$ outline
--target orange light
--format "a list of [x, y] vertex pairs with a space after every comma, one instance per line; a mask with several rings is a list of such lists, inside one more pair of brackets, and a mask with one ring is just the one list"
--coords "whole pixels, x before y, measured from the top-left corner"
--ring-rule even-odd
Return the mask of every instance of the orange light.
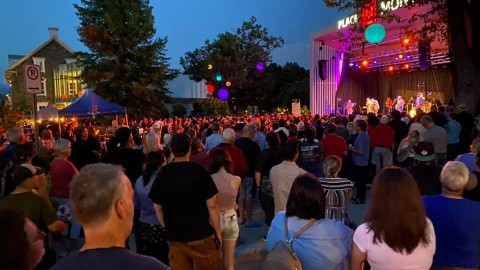
[[389, 71], [393, 71], [394, 69], [394, 67], [393, 66], [389, 66], [388, 69]]
[[398, 57], [399, 59], [403, 59], [404, 55], [403, 54], [399, 54]]
[[404, 65], [405, 69], [409, 69], [410, 67], [410, 65], [408, 64], [406, 64]]
[[231, 86], [231, 82], [230, 81], [226, 81], [225, 85], [228, 87], [230, 87]]
[[367, 60], [363, 60], [362, 63], [363, 66], [367, 66], [368, 65], [368, 61]]
[[410, 39], [408, 38], [404, 38], [402, 41], [403, 45], [409, 45], [410, 41]]

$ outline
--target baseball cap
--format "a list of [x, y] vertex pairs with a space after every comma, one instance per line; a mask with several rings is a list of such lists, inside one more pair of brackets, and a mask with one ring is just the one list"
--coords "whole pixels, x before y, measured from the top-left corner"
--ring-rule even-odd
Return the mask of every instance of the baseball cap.
[[34, 166], [31, 164], [27, 163], [23, 163], [15, 168], [13, 172], [14, 180], [15, 185], [18, 186], [19, 185], [29, 178], [34, 176], [35, 175], [40, 175], [45, 174], [45, 171], [41, 168]]
[[431, 142], [426, 141], [422, 141], [417, 143], [417, 144], [413, 149], [415, 154], [415, 158], [416, 160], [426, 162], [431, 161], [435, 159], [434, 146]]

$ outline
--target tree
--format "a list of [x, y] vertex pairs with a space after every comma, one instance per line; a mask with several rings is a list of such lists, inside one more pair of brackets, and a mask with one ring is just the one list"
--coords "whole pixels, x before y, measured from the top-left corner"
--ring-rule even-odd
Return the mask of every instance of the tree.
[[[416, 7], [421, 6], [430, 5], [431, 7], [425, 14], [412, 13], [410, 17], [401, 18], [392, 13], [386, 13], [378, 17], [383, 21], [395, 21], [405, 23], [413, 23], [421, 20], [422, 25], [419, 29], [409, 28], [406, 32], [419, 40], [431, 40], [438, 35], [449, 42], [450, 49], [454, 56], [455, 62], [452, 72], [455, 84], [456, 96], [456, 103], [466, 103], [470, 112], [475, 113], [480, 113], [480, 5], [480, 1], [474, 0], [416, 0], [414, 1], [401, 1], [406, 7], [411, 10]], [[349, 10], [358, 11], [371, 0], [323, 0], [328, 7], [337, 8], [342, 11]], [[341, 37], [341, 40], [349, 39], [354, 42], [363, 42], [359, 35], [365, 30], [359, 25], [355, 25], [350, 33]], [[468, 41], [471, 36], [471, 43]]]
[[81, 5], [75, 4], [76, 13], [80, 20], [80, 25], [77, 30], [80, 36], [80, 40], [89, 48], [90, 52], [81, 52], [77, 54], [83, 70], [81, 76], [87, 86], [95, 89], [96, 93], [110, 101], [126, 106], [130, 114], [137, 117], [144, 116], [158, 116], [164, 109], [164, 100], [169, 92], [165, 84], [178, 75], [178, 71], [170, 68], [165, 52], [167, 38], [154, 38], [156, 32], [151, 7], [148, 0], [81, 0]]
[[304, 68], [299, 66], [297, 63], [287, 62], [283, 67], [275, 63], [273, 63], [265, 70], [269, 80], [269, 86], [266, 88], [271, 98], [265, 101], [265, 109], [270, 110], [276, 107], [290, 107], [293, 98], [300, 98], [302, 104], [309, 104], [310, 97], [309, 84], [309, 72]]
[[174, 103], [172, 106], [172, 115], [178, 117], [182, 117], [186, 115], [187, 113], [187, 111], [184, 106], [180, 103]]
[[[243, 111], [247, 105], [257, 105], [268, 96], [263, 90], [266, 86], [267, 82], [264, 72], [258, 71], [256, 68], [257, 64], [262, 63], [266, 68], [271, 61], [271, 54], [272, 50], [282, 47], [284, 42], [281, 37], [270, 36], [267, 29], [258, 24], [253, 16], [249, 21], [243, 22], [242, 26], [238, 28], [233, 32], [226, 32], [218, 35], [216, 39], [212, 41], [206, 40], [204, 46], [186, 54], [181, 58], [180, 63], [184, 69], [184, 73], [188, 75], [190, 79], [197, 81], [205, 80], [216, 85], [216, 92], [220, 87], [224, 87], [227, 80], [231, 82], [231, 87], [228, 87], [229, 95], [227, 102], [231, 113]], [[222, 74], [222, 82], [216, 83], [214, 78], [217, 74]]]

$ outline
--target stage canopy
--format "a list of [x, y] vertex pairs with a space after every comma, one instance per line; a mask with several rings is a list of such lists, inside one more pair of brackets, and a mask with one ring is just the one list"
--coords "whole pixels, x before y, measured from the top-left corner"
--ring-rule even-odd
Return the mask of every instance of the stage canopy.
[[77, 117], [82, 118], [102, 116], [109, 115], [121, 115], [126, 114], [126, 108], [122, 106], [109, 102], [97, 95], [91, 90], [87, 90], [83, 95], [67, 107], [59, 111], [59, 116], [72, 117]]

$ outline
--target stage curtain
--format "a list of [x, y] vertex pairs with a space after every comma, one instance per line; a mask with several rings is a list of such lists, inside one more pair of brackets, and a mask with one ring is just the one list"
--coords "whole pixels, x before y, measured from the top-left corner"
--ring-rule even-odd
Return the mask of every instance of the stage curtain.
[[[450, 68], [432, 68], [428, 70], [422, 71], [403, 72], [392, 74], [383, 73], [370, 71], [370, 72], [354, 68], [347, 67], [342, 77], [337, 93], [338, 104], [341, 105], [350, 100], [364, 107], [366, 97], [373, 97], [378, 100], [381, 108], [380, 112], [384, 111], [385, 103], [387, 97], [395, 98], [399, 95], [403, 96], [407, 102], [419, 92], [425, 93], [425, 91], [431, 92], [427, 99], [433, 101], [433, 99], [438, 100], [443, 103], [448, 103], [449, 99], [454, 99], [454, 91], [452, 77]], [[426, 90], [418, 84], [426, 82]]]

